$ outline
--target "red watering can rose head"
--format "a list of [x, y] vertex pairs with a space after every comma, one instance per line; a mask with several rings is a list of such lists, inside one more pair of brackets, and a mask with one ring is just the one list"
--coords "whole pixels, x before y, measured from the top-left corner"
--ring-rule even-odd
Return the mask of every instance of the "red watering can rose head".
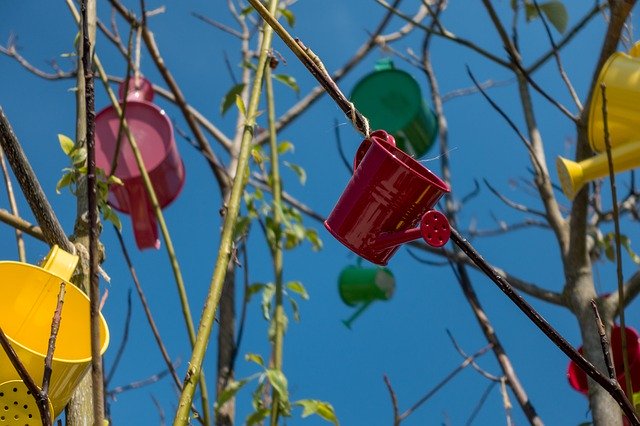
[[353, 174], [336, 205], [325, 222], [325, 226], [334, 237], [358, 255], [376, 264], [385, 265], [401, 244], [423, 237], [429, 245], [440, 247], [448, 241], [450, 230], [446, 217], [432, 209], [443, 194], [450, 192], [449, 186], [424, 166], [395, 146], [394, 138], [383, 130], [377, 130], [361, 143], [355, 157]]

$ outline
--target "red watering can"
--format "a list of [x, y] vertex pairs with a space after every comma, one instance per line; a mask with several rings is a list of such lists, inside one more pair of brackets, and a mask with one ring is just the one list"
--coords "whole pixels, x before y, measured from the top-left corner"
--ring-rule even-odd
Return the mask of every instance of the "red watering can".
[[[172, 124], [164, 111], [151, 102], [153, 98], [153, 91], [150, 82], [143, 78], [132, 78], [127, 89], [122, 84], [119, 89], [121, 99], [126, 96], [125, 118], [134, 136], [160, 205], [164, 207], [171, 203], [179, 194], [185, 181], [185, 170], [174, 140]], [[96, 165], [110, 175], [113, 160], [118, 148], [116, 169], [112, 173], [123, 181], [123, 186], [111, 186], [109, 196], [109, 203], [118, 210], [131, 215], [136, 243], [140, 249], [151, 248], [159, 248], [160, 244], [155, 216], [150, 200], [146, 192], [141, 174], [127, 138], [123, 131], [119, 149], [117, 143], [120, 125], [120, 118], [113, 107], [109, 106], [97, 114], [95, 123]]]
[[[628, 327], [625, 328], [628, 360], [633, 393], [640, 392], [640, 344], [639, 337], [635, 329]], [[614, 325], [611, 332], [611, 348], [616, 378], [624, 390], [625, 382], [623, 365], [622, 338], [621, 339], [622, 330], [618, 325]], [[588, 386], [586, 374], [572, 361], [570, 361], [567, 372], [569, 383], [574, 389], [583, 394], [588, 395]], [[580, 347], [578, 352], [582, 353], [582, 347]]]
[[450, 228], [446, 217], [441, 213], [432, 209], [443, 194], [450, 192], [449, 186], [424, 166], [395, 146], [395, 139], [383, 130], [377, 130], [364, 140], [357, 151], [354, 162], [354, 172], [344, 191], [324, 224], [330, 233], [343, 244], [358, 255], [371, 262], [380, 265], [385, 265], [402, 244], [422, 237], [431, 246], [440, 247], [447, 243], [450, 235]]

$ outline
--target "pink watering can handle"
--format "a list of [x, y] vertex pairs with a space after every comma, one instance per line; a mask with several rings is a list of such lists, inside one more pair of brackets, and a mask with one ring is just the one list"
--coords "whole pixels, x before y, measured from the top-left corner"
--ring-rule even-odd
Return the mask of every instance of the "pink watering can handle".
[[369, 138], [364, 139], [357, 151], [354, 158], [354, 165], [353, 169], [355, 171], [364, 157], [372, 143], [372, 139], [375, 138], [379, 140], [380, 142], [390, 144], [388, 145], [396, 146], [396, 143], [394, 137], [383, 130], [376, 130], [370, 134]]
[[137, 246], [141, 249], [152, 248], [158, 249], [160, 246], [160, 242], [158, 238], [157, 222], [148, 199], [147, 193], [142, 185], [131, 185], [127, 190], [131, 207], [130, 215], [132, 219], [135, 238]]

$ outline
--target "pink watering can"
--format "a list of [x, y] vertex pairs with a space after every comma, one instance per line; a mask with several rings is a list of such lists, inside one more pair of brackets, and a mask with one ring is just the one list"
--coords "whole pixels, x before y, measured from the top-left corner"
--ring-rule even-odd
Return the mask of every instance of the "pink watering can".
[[[126, 98], [125, 118], [134, 136], [161, 208], [168, 205], [179, 195], [185, 180], [185, 170], [174, 140], [172, 124], [164, 111], [151, 102], [153, 98], [153, 90], [149, 81], [141, 77], [130, 79], [128, 89], [122, 84], [119, 89], [120, 98]], [[123, 186], [111, 186], [109, 196], [109, 202], [115, 209], [131, 215], [136, 243], [140, 249], [151, 248], [159, 248], [160, 244], [155, 216], [150, 200], [145, 189], [142, 177], [126, 134], [122, 132], [116, 169], [113, 174], [123, 181]], [[97, 114], [95, 123], [96, 165], [110, 175], [113, 160], [115, 156], [120, 125], [120, 118], [113, 107], [109, 106]]]
[[442, 213], [432, 209], [443, 194], [450, 192], [449, 186], [424, 166], [395, 146], [395, 139], [383, 130], [377, 130], [364, 140], [357, 151], [354, 162], [354, 172], [343, 193], [324, 224], [330, 233], [343, 244], [358, 255], [378, 265], [386, 265], [401, 244], [422, 238], [431, 246], [440, 247], [448, 242], [451, 231], [448, 221]]

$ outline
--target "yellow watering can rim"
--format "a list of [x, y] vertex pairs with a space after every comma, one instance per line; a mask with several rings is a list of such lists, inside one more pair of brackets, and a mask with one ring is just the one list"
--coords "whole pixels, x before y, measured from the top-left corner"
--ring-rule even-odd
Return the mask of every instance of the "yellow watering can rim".
[[[54, 273], [50, 270], [43, 268], [39, 266], [27, 263], [15, 261], [0, 261], [0, 266], [5, 265], [13, 265], [22, 268], [33, 268], [54, 276], [67, 284], [66, 290], [76, 292], [88, 302], [90, 301], [89, 297], [76, 286], [67, 280]], [[102, 313], [100, 311], [100, 322], [104, 331], [104, 341], [100, 349], [100, 353], [101, 355], [105, 353], [110, 341], [110, 335], [108, 325]], [[34, 350], [16, 341], [9, 335], [6, 335], [11, 342], [12, 346], [17, 346], [30, 353], [43, 358], [46, 357], [46, 353], [42, 353]], [[83, 358], [66, 359], [56, 357], [54, 352], [53, 360], [62, 363], [70, 363], [75, 364], [89, 362], [92, 358], [91, 356]]]

